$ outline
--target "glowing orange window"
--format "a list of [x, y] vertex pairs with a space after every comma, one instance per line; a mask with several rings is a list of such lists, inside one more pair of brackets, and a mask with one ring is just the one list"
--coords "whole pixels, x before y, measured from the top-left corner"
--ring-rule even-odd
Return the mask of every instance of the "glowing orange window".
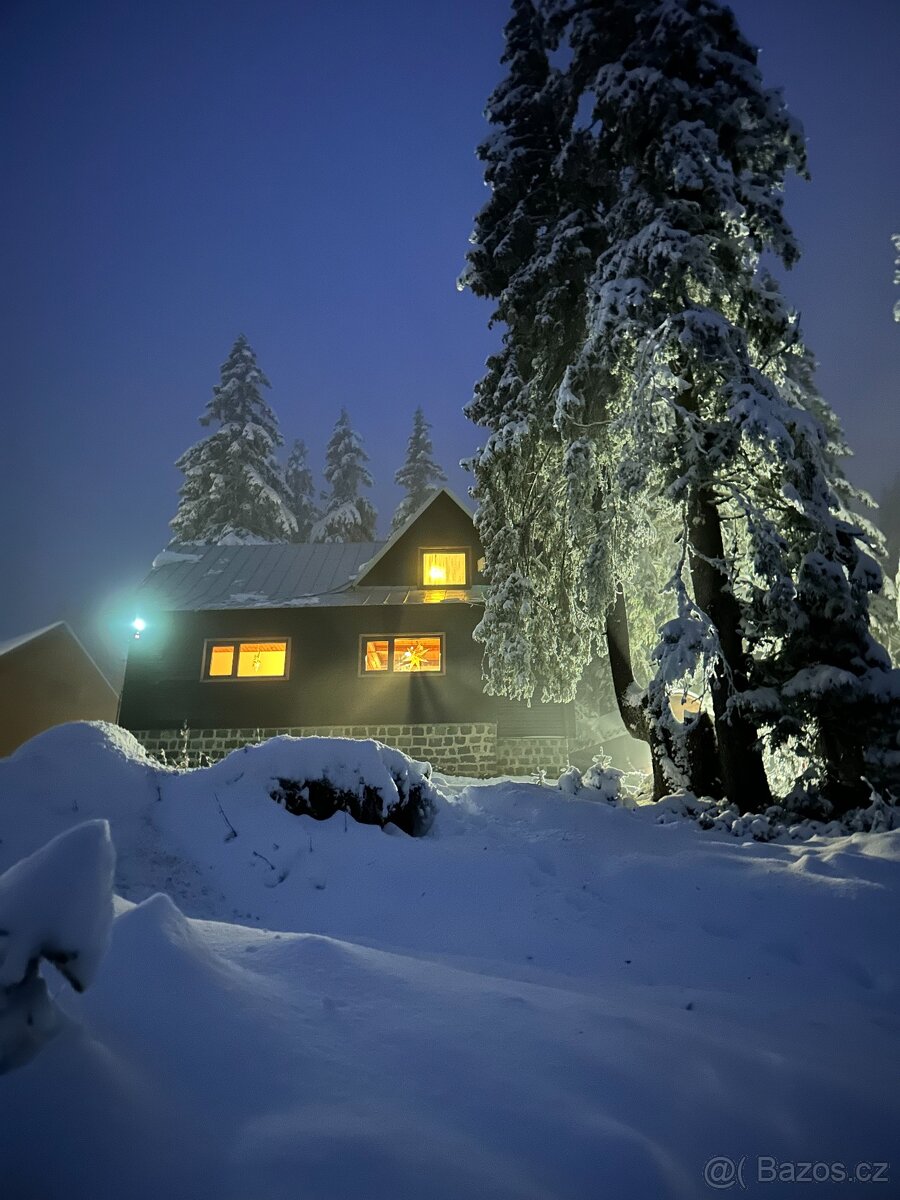
[[208, 673], [210, 677], [232, 676], [235, 649], [234, 645], [214, 645], [211, 649]]
[[389, 640], [366, 640], [364, 646], [365, 659], [364, 666], [365, 672], [386, 672], [389, 668]]
[[284, 677], [286, 672], [286, 659], [287, 643], [277, 642], [239, 643], [237, 677], [246, 678]]
[[393, 671], [398, 672], [440, 672], [442, 667], [441, 638], [436, 636], [423, 636], [421, 637], [397, 637], [393, 639]]
[[288, 641], [245, 642], [235, 641], [206, 643], [203, 678], [221, 681], [243, 681], [256, 678], [285, 679], [288, 675]]
[[467, 553], [463, 550], [424, 550], [422, 554], [422, 582], [424, 587], [465, 587], [467, 583]]

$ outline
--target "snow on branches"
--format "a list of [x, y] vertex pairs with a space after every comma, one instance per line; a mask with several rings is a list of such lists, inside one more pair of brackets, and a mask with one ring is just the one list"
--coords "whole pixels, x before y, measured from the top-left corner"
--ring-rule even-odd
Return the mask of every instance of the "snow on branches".
[[175, 542], [208, 544], [229, 541], [267, 541], [290, 540], [298, 527], [286, 494], [283, 476], [274, 451], [283, 444], [275, 416], [260, 390], [270, 385], [243, 333], [235, 341], [200, 423], [204, 425], [216, 424], [215, 431], [185, 452], [176, 464], [184, 475], [178, 510], [171, 523]]
[[[883, 743], [873, 763], [853, 711], [862, 696], [886, 696], [895, 690], [890, 664], [869, 633], [869, 597], [882, 586], [867, 525], [851, 516], [838, 421], [814, 388], [812, 363], [794, 315], [760, 262], [765, 251], [791, 265], [800, 251], [782, 210], [786, 175], [806, 175], [805, 139], [779, 91], [764, 87], [755, 51], [740, 33], [731, 10], [713, 0], [611, 0], [587, 6], [517, 0], [507, 30], [507, 77], [490, 99], [486, 115], [496, 130], [479, 150], [493, 195], [477, 218], [462, 284], [494, 300], [505, 335], [467, 411], [490, 434], [472, 463], [491, 590], [481, 627], [488, 685], [515, 695], [571, 692], [607, 626], [613, 596], [632, 613], [648, 607], [662, 619], [644, 706], [650, 726], [668, 722], [664, 697], [671, 688], [706, 681], [723, 793], [740, 804], [764, 802], [768, 792], [760, 740], [797, 742], [800, 760], [818, 763], [817, 788], [825, 803], [845, 807], [864, 799], [863, 767], [882, 791], [898, 785], [888, 752], [899, 720], [884, 703], [866, 707]], [[657, 571], [671, 586], [647, 590], [641, 547], [668, 542]], [[838, 672], [847, 685], [823, 705], [819, 668]], [[833, 619], [843, 622], [840, 638], [822, 636]]]
[[417, 407], [414, 414], [412, 431], [408, 440], [405, 464], [395, 473], [395, 482], [403, 488], [405, 494], [392, 517], [391, 534], [402, 527], [411, 516], [419, 510], [434, 490], [446, 481], [446, 476], [433, 457], [433, 447], [430, 435], [430, 426], [421, 407]]
[[368, 458], [359, 436], [351, 427], [346, 409], [342, 409], [326, 450], [325, 478], [330, 488], [323, 496], [324, 512], [311, 529], [310, 540], [314, 542], [372, 542], [375, 537], [377, 513], [371, 501], [362, 494], [362, 489], [372, 487], [372, 478], [366, 466]]

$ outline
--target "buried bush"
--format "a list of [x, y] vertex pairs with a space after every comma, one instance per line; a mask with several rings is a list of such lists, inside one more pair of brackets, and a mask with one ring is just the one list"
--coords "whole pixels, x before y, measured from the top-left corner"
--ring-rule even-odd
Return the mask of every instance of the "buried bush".
[[296, 763], [292, 763], [290, 772], [280, 773], [274, 778], [278, 785], [270, 790], [270, 796], [292, 814], [309, 816], [316, 820], [325, 820], [339, 812], [344, 812], [358, 822], [383, 827], [391, 823], [413, 838], [427, 833], [434, 819], [438, 795], [430, 781], [431, 764], [415, 762], [399, 751], [374, 741], [333, 738], [297, 739]]

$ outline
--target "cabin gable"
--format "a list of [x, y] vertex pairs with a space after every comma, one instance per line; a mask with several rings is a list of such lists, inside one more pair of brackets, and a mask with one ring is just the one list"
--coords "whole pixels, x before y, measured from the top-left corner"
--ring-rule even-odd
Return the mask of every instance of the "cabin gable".
[[[469, 587], [483, 583], [483, 575], [478, 565], [483, 563], [484, 552], [471, 515], [448, 491], [441, 489], [398, 535], [386, 544], [370, 563], [362, 567], [354, 586], [425, 587]], [[424, 554], [436, 555], [442, 552], [465, 555], [466, 581], [461, 583], [450, 577], [444, 579], [429, 577], [424, 567]]]

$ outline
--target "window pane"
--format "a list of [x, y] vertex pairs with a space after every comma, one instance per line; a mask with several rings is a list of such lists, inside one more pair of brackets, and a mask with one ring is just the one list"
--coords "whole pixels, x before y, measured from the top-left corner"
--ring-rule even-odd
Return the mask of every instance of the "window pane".
[[462, 552], [424, 551], [423, 556], [423, 585], [428, 586], [463, 586], [467, 585], [466, 570], [466, 554]]
[[286, 642], [271, 642], [269, 643], [241, 643], [239, 648], [237, 677], [281, 677], [285, 676], [286, 658]]
[[393, 668], [395, 672], [439, 672], [441, 668], [441, 639], [437, 637], [396, 637], [394, 641]]
[[234, 654], [234, 647], [230, 645], [212, 646], [209, 665], [209, 677], [230, 676], [233, 668]]
[[387, 671], [389, 663], [389, 649], [387, 640], [366, 640], [364, 647], [364, 672], [372, 672]]

